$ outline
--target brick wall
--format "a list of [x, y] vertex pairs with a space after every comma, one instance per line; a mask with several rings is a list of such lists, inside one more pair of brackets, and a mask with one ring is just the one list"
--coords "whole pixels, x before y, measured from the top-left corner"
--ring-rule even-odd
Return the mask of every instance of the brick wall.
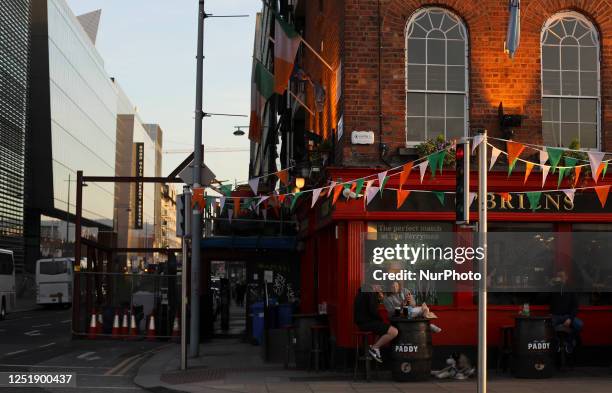
[[[507, 113], [524, 115], [522, 128], [515, 130], [515, 140], [537, 143], [542, 143], [541, 122], [540, 36], [542, 27], [548, 18], [559, 11], [572, 10], [580, 12], [593, 21], [600, 34], [601, 56], [601, 108], [602, 150], [612, 150], [612, 123], [611, 99], [612, 89], [612, 73], [609, 64], [612, 59], [612, 46], [607, 43], [612, 36], [612, 3], [605, 0], [522, 0], [521, 5], [521, 44], [512, 61], [503, 51], [508, 15], [506, 0], [381, 0], [382, 34], [382, 141], [390, 146], [391, 155], [405, 145], [405, 26], [411, 14], [420, 7], [430, 5], [449, 8], [464, 20], [468, 31], [469, 61], [469, 118], [471, 127], [486, 127], [492, 135], [501, 136], [497, 121], [498, 104], [502, 102]], [[379, 152], [378, 50], [378, 0], [344, 0], [343, 102], [344, 124], [343, 142], [340, 147], [344, 165], [367, 166], [380, 165]], [[373, 130], [377, 136], [375, 145], [353, 146], [348, 141], [352, 130]], [[315, 26], [327, 26], [315, 34], [323, 34], [337, 19], [336, 1], [324, 0], [325, 6], [335, 10], [332, 16], [326, 7], [326, 17], [317, 21]], [[308, 1], [313, 8], [319, 1]], [[331, 128], [324, 122], [323, 129]]]

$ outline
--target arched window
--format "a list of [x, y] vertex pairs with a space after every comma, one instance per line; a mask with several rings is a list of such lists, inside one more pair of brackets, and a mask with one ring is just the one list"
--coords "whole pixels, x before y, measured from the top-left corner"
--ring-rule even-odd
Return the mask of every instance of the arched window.
[[468, 80], [468, 66], [467, 57], [468, 49], [466, 28], [460, 18], [446, 9], [435, 7], [427, 7], [419, 10], [413, 14], [406, 26], [406, 140], [409, 145], [433, 138], [441, 134], [448, 140], [460, 138], [467, 134]]
[[542, 91], [542, 131], [544, 143], [548, 145], [568, 147], [574, 140], [579, 142], [581, 148], [590, 149], [599, 149], [600, 108], [599, 69], [600, 69], [598, 33], [592, 23], [581, 14], [574, 12], [564, 12], [555, 15], [548, 20], [544, 26], [541, 37]]

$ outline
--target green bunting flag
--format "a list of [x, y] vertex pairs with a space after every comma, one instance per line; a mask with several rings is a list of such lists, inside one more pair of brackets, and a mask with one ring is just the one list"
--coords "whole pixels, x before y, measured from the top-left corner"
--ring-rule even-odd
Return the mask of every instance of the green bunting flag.
[[389, 176], [386, 176], [383, 181], [382, 185], [380, 186], [380, 190], [379, 190], [382, 197], [382, 195], [383, 191], [389, 179]]
[[576, 158], [570, 157], [564, 157], [566, 167], [574, 168], [576, 165], [578, 160]]
[[558, 148], [546, 147], [549, 157], [549, 159], [553, 173], [554, 173], [555, 169], [559, 163], [564, 150]]
[[602, 180], [605, 176], [608, 168], [608, 163], [609, 163], [607, 160], [605, 163], [604, 161], [604, 166], [602, 170]]
[[207, 196], [206, 199], [206, 212], [211, 211], [211, 207], [213, 203], [216, 199], [216, 197], [212, 196]]
[[569, 168], [563, 167], [558, 167], [559, 174], [558, 175], [558, 188], [559, 188], [564, 177], [566, 172]]
[[226, 185], [221, 185], [220, 188], [220, 192], [227, 197], [231, 197], [232, 187], [231, 183]]
[[360, 178], [360, 179], [355, 180], [356, 186], [355, 192], [358, 196], [363, 188], [365, 180], [364, 178]]
[[302, 193], [303, 192], [298, 192], [293, 195], [293, 196], [290, 207], [290, 210], [294, 210], [293, 209], [298, 199]]
[[538, 209], [539, 202], [541, 197], [542, 192], [527, 192], [526, 195], [530, 203], [530, 208], [534, 211]]
[[440, 191], [433, 191], [433, 192], [436, 196], [440, 202], [444, 207], [445, 204], [445, 193]]
[[442, 173], [442, 168], [446, 151], [442, 149], [442, 151], [432, 154], [427, 157], [432, 175], [435, 179], [436, 171], [438, 170]]

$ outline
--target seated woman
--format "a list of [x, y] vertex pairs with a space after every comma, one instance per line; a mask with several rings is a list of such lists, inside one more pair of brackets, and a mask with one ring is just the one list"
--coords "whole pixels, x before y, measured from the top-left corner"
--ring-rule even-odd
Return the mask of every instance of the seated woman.
[[[583, 327], [583, 322], [576, 316], [578, 311], [578, 299], [576, 293], [572, 291], [572, 288], [567, 285], [568, 279], [565, 271], [560, 270], [552, 280], [553, 287], [555, 291], [551, 293], [550, 311], [552, 315], [552, 322], [555, 330], [566, 334], [566, 343], [559, 343], [564, 345], [566, 353], [572, 353], [576, 345], [580, 338], [580, 333]], [[562, 349], [560, 345], [559, 349]]]
[[[424, 303], [420, 306], [416, 306], [416, 303], [412, 294], [408, 289], [402, 288], [399, 282], [396, 281], [392, 283], [391, 289], [392, 291], [385, 296], [383, 302], [388, 313], [389, 317], [393, 316], [395, 309], [407, 306], [411, 307], [410, 311], [411, 313], [411, 317], [421, 317], [429, 319], [434, 319], [438, 317], [435, 314], [429, 310], [428, 306]], [[432, 332], [437, 333], [441, 332], [442, 329], [433, 324], [429, 324]]]

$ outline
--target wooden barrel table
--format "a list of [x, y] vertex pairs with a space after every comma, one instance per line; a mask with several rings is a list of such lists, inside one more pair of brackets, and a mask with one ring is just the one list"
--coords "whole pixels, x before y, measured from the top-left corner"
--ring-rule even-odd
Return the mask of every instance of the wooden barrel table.
[[553, 375], [554, 367], [554, 351], [553, 347], [554, 335], [551, 318], [547, 316], [517, 316], [515, 319], [515, 325], [513, 341], [513, 356], [512, 371], [514, 376], [520, 378], [548, 378]]
[[400, 317], [393, 317], [391, 320], [392, 325], [398, 329], [399, 333], [395, 340], [391, 343], [392, 355], [392, 376], [394, 380], [399, 382], [424, 380], [430, 378], [433, 351], [430, 324], [429, 320], [425, 319], [411, 319]]

